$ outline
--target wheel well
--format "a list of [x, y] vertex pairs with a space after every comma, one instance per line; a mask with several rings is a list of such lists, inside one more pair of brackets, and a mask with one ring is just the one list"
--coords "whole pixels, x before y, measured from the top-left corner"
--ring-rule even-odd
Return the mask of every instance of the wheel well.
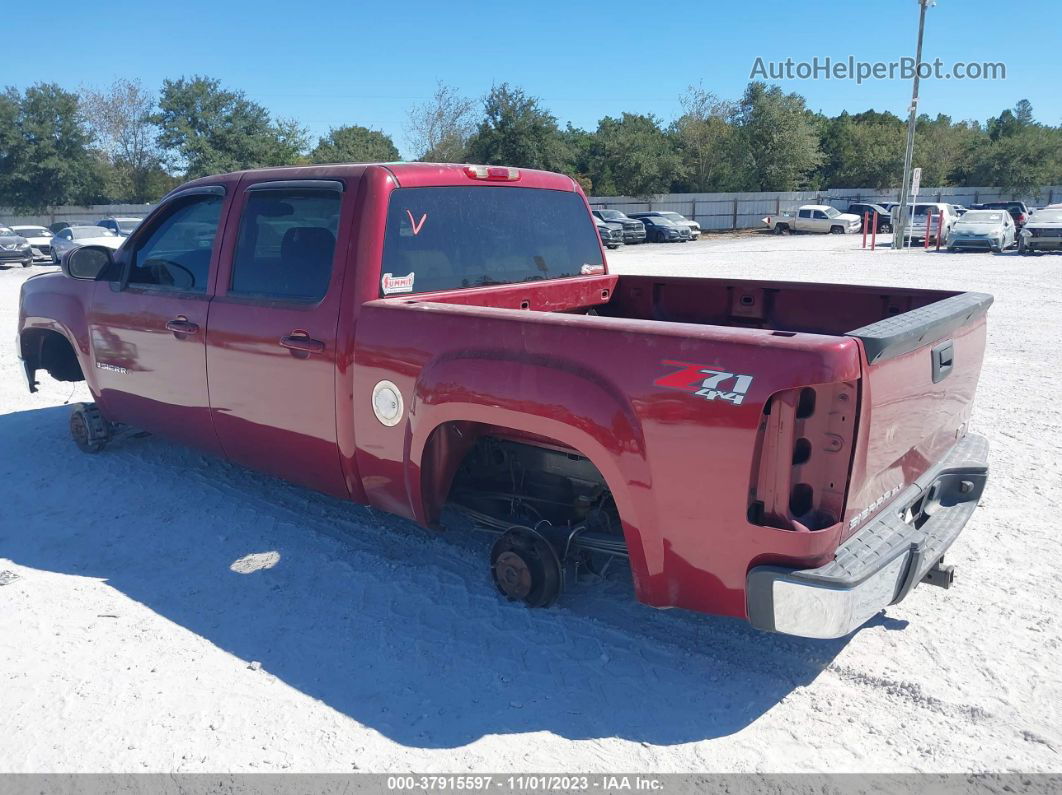
[[21, 355], [31, 373], [42, 368], [53, 378], [60, 381], [74, 382], [86, 380], [73, 347], [64, 335], [58, 332], [46, 329], [29, 329], [21, 333]]
[[458, 505], [503, 521], [530, 522], [545, 519], [556, 526], [593, 519], [597, 529], [622, 536], [622, 527], [615, 501], [606, 479], [590, 459], [579, 451], [556, 441], [479, 423], [458, 422], [445, 424], [435, 431], [423, 458], [423, 492], [427, 516], [434, 520], [445, 503]]

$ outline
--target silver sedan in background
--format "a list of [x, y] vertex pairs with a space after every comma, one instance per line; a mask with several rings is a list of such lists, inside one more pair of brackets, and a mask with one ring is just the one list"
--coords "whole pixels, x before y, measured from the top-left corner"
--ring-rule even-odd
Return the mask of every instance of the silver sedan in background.
[[1019, 253], [1026, 254], [1049, 250], [1058, 251], [1062, 250], [1062, 205], [1053, 205], [1046, 208], [1034, 211], [1019, 234]]
[[112, 231], [95, 225], [85, 226], [70, 226], [57, 232], [52, 241], [52, 247], [51, 254], [53, 263], [58, 264], [65, 253], [75, 248], [87, 245], [100, 245], [117, 250], [125, 239]]
[[969, 210], [954, 222], [947, 236], [947, 249], [952, 252], [962, 249], [979, 249], [1000, 252], [1012, 246], [1016, 241], [1016, 228], [1012, 216], [1006, 210]]

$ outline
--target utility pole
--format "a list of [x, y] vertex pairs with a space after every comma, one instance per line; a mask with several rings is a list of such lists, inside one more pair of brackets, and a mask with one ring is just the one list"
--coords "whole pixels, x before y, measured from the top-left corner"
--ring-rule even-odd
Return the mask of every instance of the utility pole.
[[898, 208], [898, 216], [893, 225], [893, 249], [897, 248], [896, 242], [899, 241], [902, 249], [908, 219], [908, 206], [909, 188], [913, 158], [914, 139], [918, 110], [919, 72], [922, 61], [922, 52], [925, 17], [927, 8], [935, 4], [935, 0], [917, 0], [920, 8], [912, 97], [909, 113], [903, 174]]

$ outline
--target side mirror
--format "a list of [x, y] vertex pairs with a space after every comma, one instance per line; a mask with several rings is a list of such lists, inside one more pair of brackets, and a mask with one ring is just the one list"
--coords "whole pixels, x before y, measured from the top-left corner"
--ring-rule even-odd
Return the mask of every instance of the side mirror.
[[68, 276], [75, 279], [88, 280], [95, 280], [106, 270], [111, 269], [114, 263], [112, 250], [104, 246], [96, 246], [90, 245], [76, 248], [64, 254], [61, 260], [61, 270]]

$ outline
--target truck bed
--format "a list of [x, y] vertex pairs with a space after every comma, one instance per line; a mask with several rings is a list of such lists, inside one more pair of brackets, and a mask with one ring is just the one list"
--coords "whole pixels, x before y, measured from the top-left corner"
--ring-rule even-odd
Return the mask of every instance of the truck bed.
[[[369, 394], [377, 380], [401, 373], [396, 383], [411, 398], [411, 429], [403, 451], [393, 450], [370, 413], [353, 413], [359, 447], [375, 456], [358, 469], [380, 471], [379, 456], [395, 460], [394, 477], [363, 483], [370, 502], [428, 523], [433, 521], [453, 472], [432, 470], [431, 455], [420, 456], [439, 427], [475, 417], [460, 427], [461, 445], [493, 424], [546, 439], [588, 456], [616, 492], [639, 599], [650, 604], [715, 610], [745, 616], [745, 578], [751, 565], [818, 566], [830, 560], [838, 545], [947, 452], [965, 432], [984, 347], [984, 314], [991, 297], [941, 291], [741, 280], [605, 275], [379, 299], [363, 304], [358, 322], [353, 394]], [[932, 362], [942, 341], [950, 344], [948, 363], [940, 380]], [[722, 379], [720, 390], [702, 387], [705, 377]], [[414, 477], [397, 465], [408, 454]]]

